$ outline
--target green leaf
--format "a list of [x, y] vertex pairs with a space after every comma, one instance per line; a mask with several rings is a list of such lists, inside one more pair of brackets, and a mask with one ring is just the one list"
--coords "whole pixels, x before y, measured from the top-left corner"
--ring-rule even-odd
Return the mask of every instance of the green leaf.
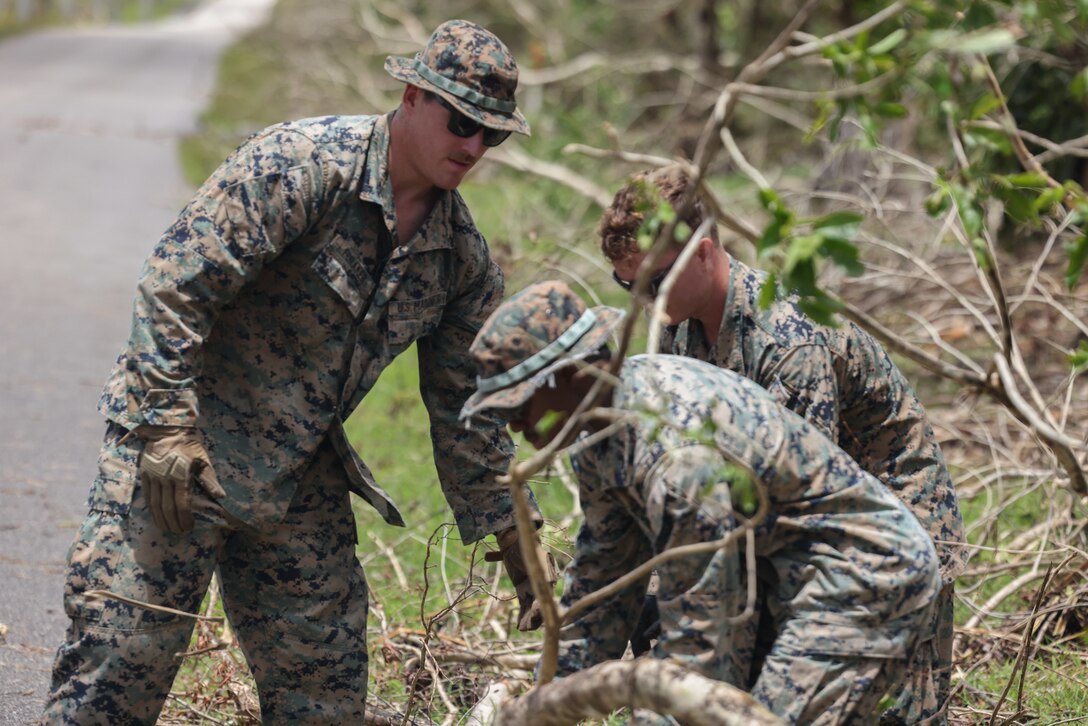
[[983, 221], [982, 211], [972, 204], [960, 209], [960, 215], [967, 235], [976, 236], [982, 231]]
[[1088, 261], [1088, 232], [1084, 232], [1066, 247], [1069, 254], [1069, 261], [1066, 271], [1065, 280], [1068, 288], [1071, 290], [1075, 287], [1079, 280], [1085, 265]]
[[750, 516], [758, 510], [759, 498], [755, 483], [750, 475], [742, 467], [728, 464], [723, 473], [722, 479], [730, 482], [730, 497], [735, 510], [746, 516]]
[[783, 267], [785, 272], [790, 273], [803, 263], [811, 261], [818, 250], [823, 246], [825, 239], [821, 233], [795, 236], [790, 242]]
[[838, 324], [834, 314], [843, 306], [825, 295], [823, 296], [814, 298], [808, 297], [802, 297], [798, 303], [799, 308], [807, 315], [818, 323], [836, 328]]
[[850, 240], [855, 237], [860, 226], [864, 219], [863, 215], [854, 212], [838, 211], [823, 216], [813, 220], [812, 227], [826, 236], [832, 236], [844, 238]]
[[1057, 188], [1050, 188], [1040, 193], [1033, 204], [1033, 208], [1036, 213], [1046, 213], [1052, 210], [1053, 207], [1061, 202], [1067, 194], [1067, 190], [1063, 187]]
[[777, 290], [778, 286], [776, 273], [769, 273], [761, 289], [759, 297], [759, 307], [762, 309], [768, 309], [775, 300], [777, 296]]
[[983, 117], [991, 111], [1001, 106], [1001, 100], [992, 93], [986, 93], [976, 101], [972, 106], [969, 115], [970, 120], [977, 120]]
[[757, 243], [757, 251], [761, 254], [768, 250], [773, 248], [779, 244], [783, 238], [784, 234], [784, 225], [780, 222], [776, 220], [769, 223]]
[[907, 37], [907, 31], [900, 27], [869, 47], [867, 52], [871, 55], [882, 55], [888, 53], [903, 42]]
[[692, 235], [693, 231], [687, 223], [679, 221], [674, 229], [674, 239], [678, 242], [686, 243]]
[[935, 217], [941, 214], [947, 210], [949, 206], [950, 198], [946, 190], [942, 188], [938, 188], [927, 197], [924, 204], [926, 210], [929, 215]]
[[1004, 177], [1008, 182], [1015, 186], [1020, 187], [1042, 189], [1048, 187], [1049, 183], [1048, 177], [1045, 174], [1036, 172], [1026, 172], [1022, 173], [1008, 175]]
[[947, 29], [936, 29], [923, 36], [923, 39], [929, 47], [936, 49], [940, 49], [954, 44], [960, 35], [955, 31]]
[[874, 149], [878, 147], [880, 133], [875, 119], [872, 114], [862, 108], [858, 108], [855, 120], [865, 134], [857, 140], [861, 149]]
[[996, 195], [1002, 199], [1005, 205], [1005, 213], [1016, 222], [1020, 224], [1035, 224], [1039, 222], [1038, 212], [1035, 206], [1037, 199], [1019, 189], [1012, 189]]
[[976, 236], [972, 238], [971, 245], [978, 266], [983, 270], [989, 270], [991, 267], [991, 259], [988, 247], [984, 239]]
[[858, 249], [848, 240], [835, 237], [829, 237], [824, 240], [824, 253], [851, 276], [859, 276], [864, 273], [864, 266], [860, 263]]
[[1081, 341], [1078, 349], [1067, 357], [1075, 375], [1088, 369], [1088, 341]]
[[761, 204], [766, 210], [770, 211], [774, 208], [781, 207], [782, 205], [780, 197], [774, 189], [768, 188], [763, 188], [759, 190], [759, 199]]
[[813, 295], [822, 294], [816, 283], [816, 259], [811, 256], [806, 258], [801, 258], [791, 271], [782, 277], [786, 287], [802, 295]]
[[809, 143], [813, 141], [822, 129], [826, 126], [831, 114], [837, 108], [836, 104], [825, 99], [816, 102], [817, 113], [809, 128], [806, 131], [803, 138], [805, 143]]
[[657, 210], [656, 215], [660, 225], [667, 225], [676, 219], [676, 212], [672, 205], [666, 200], [663, 199]]
[[541, 436], [547, 437], [566, 420], [567, 414], [564, 412], [549, 410], [539, 419], [535, 427], [535, 432]]
[[1074, 99], [1082, 103], [1088, 98], [1088, 67], [1085, 67], [1074, 77], [1070, 85], [1070, 93]]
[[954, 201], [965, 231], [972, 238], [980, 235], [983, 228], [984, 218], [983, 213], [975, 198], [973, 191], [959, 184], [951, 184], [950, 193]]
[[905, 118], [907, 115], [907, 109], [903, 104], [892, 102], [883, 102], [876, 105], [874, 112], [878, 115], [885, 118]]
[[1000, 52], [1008, 49], [1015, 45], [1016, 39], [1012, 32], [1004, 28], [997, 28], [963, 35], [955, 35], [950, 38], [943, 39], [937, 48], [957, 55], [988, 54]]
[[965, 146], [969, 149], [980, 149], [1008, 155], [1012, 155], [1012, 147], [1007, 135], [1003, 132], [995, 129], [977, 128], [972, 128], [965, 131], [963, 135]]

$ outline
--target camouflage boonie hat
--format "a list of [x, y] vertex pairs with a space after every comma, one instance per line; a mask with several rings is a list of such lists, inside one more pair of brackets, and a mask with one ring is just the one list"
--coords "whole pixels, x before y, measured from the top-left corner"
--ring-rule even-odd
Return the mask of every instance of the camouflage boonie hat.
[[388, 56], [385, 62], [385, 70], [396, 79], [438, 94], [467, 116], [488, 127], [530, 135], [530, 125], [516, 107], [515, 94], [518, 78], [518, 68], [509, 50], [496, 36], [477, 24], [464, 20], [450, 20], [439, 26], [431, 36], [426, 47], [412, 58]]
[[585, 303], [563, 281], [545, 281], [528, 287], [509, 298], [496, 309], [483, 325], [469, 349], [470, 355], [477, 364], [477, 390], [464, 405], [459, 418], [466, 419], [487, 408], [512, 408], [522, 405], [557, 370], [595, 353], [606, 343], [610, 333], [625, 315], [622, 310], [604, 306], [587, 309]]

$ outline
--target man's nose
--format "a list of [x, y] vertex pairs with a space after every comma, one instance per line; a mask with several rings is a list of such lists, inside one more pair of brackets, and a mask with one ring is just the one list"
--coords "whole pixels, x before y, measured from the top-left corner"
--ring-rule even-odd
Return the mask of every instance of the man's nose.
[[470, 137], [464, 139], [463, 149], [475, 159], [479, 159], [483, 156], [487, 149], [483, 142], [484, 128], [481, 129]]

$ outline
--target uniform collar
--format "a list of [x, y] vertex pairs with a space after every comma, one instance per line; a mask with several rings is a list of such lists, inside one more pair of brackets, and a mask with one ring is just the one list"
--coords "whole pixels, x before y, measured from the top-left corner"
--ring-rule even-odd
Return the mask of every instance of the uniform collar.
[[[389, 157], [390, 123], [396, 111], [377, 117], [373, 129], [362, 176], [359, 197], [362, 201], [380, 205], [388, 230], [396, 239], [396, 221], [392, 185], [389, 178]], [[415, 252], [452, 247], [453, 230], [451, 225], [453, 206], [459, 197], [456, 193], [444, 192], [439, 198], [420, 231], [410, 243], [411, 251]]]
[[360, 186], [359, 198], [364, 201], [377, 204], [387, 211], [388, 216], [393, 216], [393, 202], [392, 189], [388, 173], [389, 147], [389, 125], [393, 112], [377, 117], [371, 135]]

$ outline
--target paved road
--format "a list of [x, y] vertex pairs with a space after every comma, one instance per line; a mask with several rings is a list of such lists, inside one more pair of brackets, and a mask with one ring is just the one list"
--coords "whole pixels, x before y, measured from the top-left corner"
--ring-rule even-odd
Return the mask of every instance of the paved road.
[[82, 514], [103, 424], [95, 408], [100, 387], [126, 335], [134, 285], [142, 260], [189, 194], [177, 165], [177, 138], [191, 130], [213, 84], [217, 55], [234, 36], [261, 20], [274, 0], [211, 0], [187, 15], [156, 24], [43, 32], [0, 42], [0, 634], [0, 715], [0, 725], [24, 724], [38, 716], [48, 685], [50, 661], [67, 625], [62, 606], [63, 561]]

